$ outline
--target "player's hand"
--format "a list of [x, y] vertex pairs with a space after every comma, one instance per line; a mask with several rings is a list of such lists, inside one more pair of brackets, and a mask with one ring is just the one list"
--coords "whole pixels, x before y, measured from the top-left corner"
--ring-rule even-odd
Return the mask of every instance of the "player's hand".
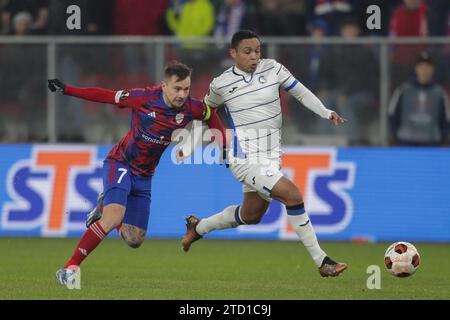
[[329, 120], [333, 122], [335, 124], [333, 125], [338, 125], [342, 124], [348, 120], [344, 118], [343, 118], [337, 114], [337, 113], [333, 111], [330, 116]]
[[48, 82], [48, 86], [49, 90], [53, 92], [58, 91], [56, 92], [64, 93], [65, 84], [61, 81], [58, 79], [49, 79]]
[[177, 150], [176, 153], [176, 159], [178, 163], [181, 163], [184, 159], [184, 154], [182, 149], [181, 148]]

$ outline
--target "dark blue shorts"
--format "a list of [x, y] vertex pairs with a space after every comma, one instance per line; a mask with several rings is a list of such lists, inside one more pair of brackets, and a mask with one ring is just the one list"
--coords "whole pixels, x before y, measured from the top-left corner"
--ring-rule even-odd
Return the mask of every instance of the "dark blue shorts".
[[104, 193], [103, 206], [113, 203], [125, 206], [126, 210], [123, 223], [129, 224], [138, 227], [147, 231], [148, 222], [150, 213], [151, 193], [151, 185], [152, 177], [146, 177], [134, 175], [126, 164], [112, 160], [106, 159], [103, 163], [103, 181]]

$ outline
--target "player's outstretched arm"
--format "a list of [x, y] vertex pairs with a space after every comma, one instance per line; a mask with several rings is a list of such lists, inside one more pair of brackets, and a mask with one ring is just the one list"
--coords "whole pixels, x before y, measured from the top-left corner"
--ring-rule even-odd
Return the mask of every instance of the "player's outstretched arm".
[[76, 97], [95, 102], [114, 104], [116, 96], [116, 91], [114, 91], [102, 88], [80, 88], [68, 85], [64, 83], [58, 79], [48, 79], [48, 88], [53, 92], [59, 92], [65, 95], [68, 95]]

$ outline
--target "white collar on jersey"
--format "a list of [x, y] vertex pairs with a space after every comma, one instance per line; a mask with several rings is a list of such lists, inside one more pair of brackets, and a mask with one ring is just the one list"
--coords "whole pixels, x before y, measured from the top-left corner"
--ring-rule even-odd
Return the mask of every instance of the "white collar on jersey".
[[248, 73], [239, 69], [235, 64], [232, 68], [232, 71], [235, 75], [240, 76], [241, 76], [246, 83], [247, 83], [251, 82], [254, 73]]

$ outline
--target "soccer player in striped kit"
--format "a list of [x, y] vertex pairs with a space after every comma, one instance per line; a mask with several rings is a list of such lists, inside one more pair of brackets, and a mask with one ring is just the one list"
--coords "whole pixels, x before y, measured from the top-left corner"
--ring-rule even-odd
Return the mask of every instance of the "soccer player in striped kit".
[[171, 142], [172, 134], [176, 129], [183, 128], [194, 119], [206, 121], [210, 127], [221, 131], [225, 137], [224, 129], [217, 114], [202, 102], [189, 97], [191, 82], [191, 69], [183, 64], [175, 61], [168, 64], [165, 69], [165, 79], [160, 86], [115, 91], [99, 88], [79, 88], [64, 84], [58, 79], [48, 80], [48, 86], [52, 92], [58, 91], [64, 94], [96, 102], [112, 104], [121, 108], [131, 108], [131, 127], [125, 136], [113, 147], [104, 161], [103, 170], [103, 194], [98, 205], [88, 217], [87, 224], [88, 228], [81, 238], [72, 256], [56, 274], [61, 284], [67, 284], [68, 279], [79, 267], [81, 263], [97, 246], [112, 229], [117, 228], [121, 236], [131, 248], [137, 248], [144, 242], [150, 211], [152, 176], [164, 151]]
[[[272, 198], [281, 202], [286, 206], [289, 222], [310, 254], [322, 277], [337, 276], [348, 267], [345, 263], [334, 262], [320, 247], [316, 235], [305, 210], [302, 196], [297, 186], [281, 173], [281, 124], [280, 87], [288, 92], [305, 106], [323, 118], [329, 120], [336, 125], [342, 124], [345, 120], [335, 112], [326, 108], [319, 99], [298, 81], [283, 65], [272, 59], [261, 59], [261, 45], [258, 35], [248, 30], [243, 30], [234, 34], [231, 43], [230, 54], [236, 64], [225, 71], [211, 82], [209, 90], [204, 100], [205, 104], [213, 108], [225, 105], [229, 124], [233, 131], [233, 137], [228, 157], [230, 168], [236, 179], [243, 183], [243, 201], [241, 205], [231, 205], [215, 215], [200, 220], [194, 216], [187, 217], [187, 230], [182, 242], [183, 250], [188, 251], [192, 243], [213, 230], [237, 227], [244, 224], [257, 224], [266, 212]], [[180, 146], [183, 156], [188, 156], [190, 151]]]

